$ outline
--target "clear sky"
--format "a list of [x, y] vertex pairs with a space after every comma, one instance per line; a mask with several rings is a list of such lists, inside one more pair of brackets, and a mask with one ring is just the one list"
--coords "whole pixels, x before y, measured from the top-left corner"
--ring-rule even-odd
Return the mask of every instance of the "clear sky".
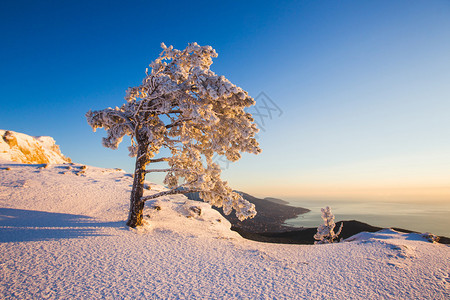
[[159, 55], [161, 41], [182, 50], [190, 41], [213, 46], [219, 54], [212, 67], [213, 71], [226, 77], [249, 92], [255, 98], [263, 92], [267, 95], [266, 104], [275, 110], [270, 118], [259, 96], [256, 104], [267, 117], [257, 119], [264, 129], [258, 137], [264, 152], [257, 156], [247, 155], [224, 171], [224, 176], [234, 188], [259, 196], [294, 197], [329, 197], [450, 201], [450, 1], [187, 1], [49, 1], [0, 1], [0, 97], [1, 101], [0, 128], [36, 135], [48, 135], [54, 137], [64, 153], [76, 162], [105, 167], [120, 167], [132, 172], [134, 160], [127, 156], [126, 143], [115, 151], [101, 147], [102, 130], [94, 134], [83, 116], [89, 110], [122, 105], [126, 88], [140, 84], [149, 63]]

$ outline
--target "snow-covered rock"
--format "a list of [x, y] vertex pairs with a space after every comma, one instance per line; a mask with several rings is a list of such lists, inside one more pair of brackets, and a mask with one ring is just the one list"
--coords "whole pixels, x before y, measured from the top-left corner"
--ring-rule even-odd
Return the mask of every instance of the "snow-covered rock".
[[360, 242], [377, 241], [381, 241], [385, 240], [392, 241], [399, 240], [397, 241], [408, 240], [427, 242], [433, 242], [430, 236], [434, 236], [432, 234], [406, 233], [401, 232], [388, 228], [375, 232], [361, 232], [345, 240], [347, 242]]
[[45, 163], [56, 164], [60, 164], [71, 161], [70, 158], [65, 157], [61, 152], [58, 145], [56, 145], [55, 141], [52, 137], [44, 136], [33, 137], [25, 134], [7, 130], [0, 130], [0, 160], [12, 161], [30, 164], [41, 164]]

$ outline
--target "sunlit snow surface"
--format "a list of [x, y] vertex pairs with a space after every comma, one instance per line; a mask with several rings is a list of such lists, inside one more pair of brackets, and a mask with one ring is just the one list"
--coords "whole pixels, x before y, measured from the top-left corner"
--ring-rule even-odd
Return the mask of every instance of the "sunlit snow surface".
[[[260, 243], [246, 240], [230, 230], [230, 223], [207, 204], [188, 200], [180, 195], [168, 197], [148, 203], [145, 211], [147, 222], [143, 228], [129, 230], [125, 225], [132, 179], [130, 175], [118, 170], [89, 167], [83, 173], [80, 165], [50, 165], [46, 167], [5, 162], [0, 167], [0, 298], [119, 299], [205, 299], [428, 299], [450, 299], [450, 251], [447, 245], [426, 242], [420, 235], [402, 234], [388, 229], [374, 234], [362, 233], [351, 238], [351, 242], [326, 245], [285, 245]], [[164, 188], [149, 183], [149, 194]]]

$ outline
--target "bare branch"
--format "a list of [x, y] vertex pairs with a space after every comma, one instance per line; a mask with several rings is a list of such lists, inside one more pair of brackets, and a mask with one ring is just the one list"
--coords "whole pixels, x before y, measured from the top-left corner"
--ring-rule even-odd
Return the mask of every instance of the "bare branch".
[[202, 190], [194, 189], [174, 189], [170, 190], [161, 192], [148, 196], [142, 197], [141, 200], [145, 202], [145, 201], [168, 195], [181, 194], [189, 193], [194, 192], [199, 192]]
[[162, 172], [166, 172], [175, 171], [181, 170], [183, 169], [178, 169], [168, 168], [166, 169], [155, 169], [145, 170], [145, 173]]
[[155, 163], [160, 162], [167, 161], [170, 159], [166, 157], [162, 157], [164, 158], [152, 159], [151, 160], [150, 158], [149, 163]]

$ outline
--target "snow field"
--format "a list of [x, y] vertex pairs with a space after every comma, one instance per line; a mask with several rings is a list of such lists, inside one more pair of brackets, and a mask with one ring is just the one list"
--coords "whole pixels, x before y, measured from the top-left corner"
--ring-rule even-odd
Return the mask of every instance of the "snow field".
[[[29, 165], [7, 162], [0, 165], [0, 298], [9, 299], [200, 299], [450, 299], [450, 252], [448, 246], [429, 242], [419, 235], [403, 234], [388, 229], [374, 234], [362, 233], [353, 237], [351, 242], [323, 245], [288, 245], [260, 243], [243, 239], [230, 229], [230, 223], [206, 203], [188, 200], [179, 194], [146, 203], [146, 225], [135, 230], [125, 227], [132, 177], [122, 171], [87, 166], [83, 174], [75, 175], [83, 169], [79, 164], [50, 165], [40, 169], [41, 165]], [[165, 188], [148, 183], [152, 190], [145, 191], [147, 195]]]

